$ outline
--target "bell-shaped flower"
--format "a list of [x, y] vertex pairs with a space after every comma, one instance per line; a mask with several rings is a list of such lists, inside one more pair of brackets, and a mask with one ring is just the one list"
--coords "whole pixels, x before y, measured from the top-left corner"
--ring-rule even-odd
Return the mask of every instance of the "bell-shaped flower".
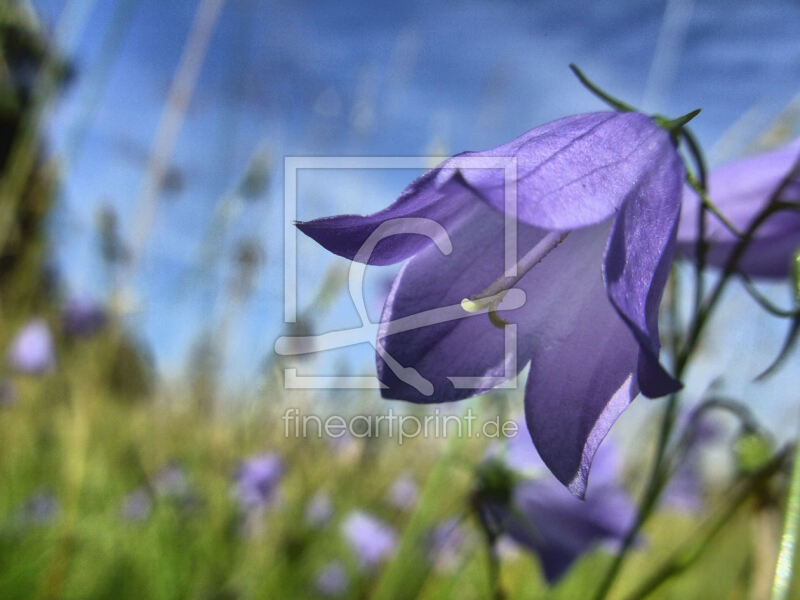
[[[739, 232], [745, 232], [787, 179], [780, 198], [784, 202], [800, 202], [800, 170], [796, 170], [800, 156], [800, 139], [779, 149], [739, 160], [711, 170], [707, 181], [709, 199]], [[773, 214], [759, 226], [739, 261], [737, 270], [750, 276], [768, 278], [785, 277], [790, 273], [794, 254], [800, 245], [800, 211], [780, 211]], [[738, 240], [734, 233], [715, 216], [708, 214], [705, 219], [706, 263], [723, 268]], [[678, 245], [681, 253], [690, 257], [695, 256], [697, 246], [699, 206], [700, 200], [696, 192], [687, 186], [684, 190], [684, 198], [678, 234]]]
[[567, 117], [534, 129], [492, 151], [460, 153], [414, 181], [391, 206], [370, 216], [343, 215], [298, 224], [299, 229], [334, 253], [367, 264], [384, 265], [407, 259], [387, 296], [376, 343], [378, 373], [384, 397], [422, 403], [453, 401], [481, 393], [511, 379], [530, 361], [525, 399], [527, 425], [544, 462], [574, 494], [583, 496], [593, 455], [615, 420], [640, 391], [652, 398], [675, 391], [680, 386], [659, 363], [658, 309], [673, 256], [685, 169], [668, 132], [641, 113], [600, 112]]

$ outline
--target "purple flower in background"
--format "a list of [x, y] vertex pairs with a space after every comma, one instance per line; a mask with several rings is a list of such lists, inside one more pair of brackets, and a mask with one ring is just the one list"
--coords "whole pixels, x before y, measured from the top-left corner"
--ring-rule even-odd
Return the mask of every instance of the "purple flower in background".
[[21, 512], [21, 516], [24, 522], [41, 525], [52, 522], [60, 510], [60, 506], [57, 498], [50, 493], [44, 492], [40, 492], [31, 496], [24, 505]]
[[163, 497], [184, 498], [189, 495], [189, 484], [184, 469], [177, 463], [171, 462], [157, 472], [153, 479], [153, 487], [157, 495]]
[[[467, 152], [446, 161], [412, 183], [392, 206], [370, 216], [343, 215], [298, 224], [299, 229], [335, 254], [370, 264], [384, 265], [406, 260], [385, 302], [377, 343], [377, 368], [384, 397], [422, 403], [453, 401], [482, 393], [531, 362], [525, 398], [527, 425], [546, 466], [577, 496], [583, 496], [593, 455], [615, 420], [640, 391], [651, 398], [676, 390], [680, 385], [659, 365], [658, 309], [674, 253], [684, 169], [668, 133], [644, 114], [600, 112], [568, 117], [531, 130], [511, 142], [485, 152]], [[506, 181], [503, 166], [514, 160], [516, 190], [516, 275], [506, 277], [506, 238]], [[515, 324], [517, 359], [507, 353], [505, 323]], [[465, 158], [494, 168], [470, 168]], [[454, 377], [471, 379], [457, 388]], [[467, 310], [490, 314], [467, 316]]]
[[152, 510], [152, 501], [149, 493], [145, 490], [140, 488], [130, 493], [124, 498], [120, 508], [121, 518], [126, 521], [133, 522], [143, 522], [148, 518]]
[[321, 528], [327, 525], [333, 515], [333, 505], [329, 495], [324, 492], [319, 492], [312, 497], [306, 508], [305, 519], [307, 524], [314, 528]]
[[348, 581], [346, 572], [342, 564], [336, 560], [327, 564], [320, 572], [315, 579], [315, 585], [319, 593], [326, 597], [337, 597], [343, 595], [347, 590]]
[[281, 457], [277, 453], [273, 452], [254, 456], [244, 461], [237, 470], [235, 476], [235, 494], [243, 510], [247, 512], [265, 510], [271, 506], [277, 495], [278, 484], [285, 471], [285, 466]]
[[401, 510], [407, 510], [413, 507], [417, 500], [419, 491], [418, 487], [412, 475], [408, 473], [403, 473], [396, 479], [388, 490], [387, 499], [390, 504], [394, 507]]
[[100, 304], [86, 297], [74, 297], [69, 300], [64, 308], [62, 315], [64, 330], [67, 335], [75, 337], [82, 336], [87, 336], [97, 332], [105, 325], [107, 318], [107, 314], [105, 308]]
[[48, 326], [43, 319], [36, 319], [30, 321], [19, 330], [11, 343], [7, 359], [10, 367], [21, 373], [35, 375], [42, 374], [53, 369], [55, 365], [55, 354], [53, 342]]
[[347, 541], [357, 557], [360, 568], [368, 570], [373, 568], [386, 559], [394, 552], [397, 542], [396, 534], [392, 528], [373, 516], [361, 511], [355, 511], [346, 518], [343, 524], [343, 532]]
[[[708, 197], [740, 232], [747, 229], [800, 159], [800, 139], [777, 150], [730, 163], [711, 171], [708, 180]], [[772, 215], [759, 227], [739, 262], [739, 271], [754, 277], [785, 277], [789, 274], [794, 253], [800, 245], [800, 212], [782, 211]], [[712, 214], [706, 217], [707, 263], [720, 267], [724, 266], [737, 242], [735, 236]], [[686, 186], [678, 234], [678, 246], [682, 254], [693, 257], [696, 249], [699, 198], [693, 190]], [[800, 173], [795, 173], [781, 199], [788, 202], [800, 202]]]
[[635, 506], [629, 495], [621, 488], [607, 487], [596, 488], [583, 502], [573, 497], [551, 479], [522, 482], [516, 486], [513, 502], [514, 510], [508, 510], [502, 516], [507, 534], [519, 544], [537, 554], [548, 582], [553, 582], [563, 575], [576, 559], [599, 544], [608, 543], [618, 543], [623, 540], [635, 517]]
[[717, 424], [707, 419], [693, 419], [694, 411], [684, 412], [683, 419], [684, 423], [681, 429], [687, 431], [688, 437], [686, 451], [663, 492], [661, 500], [663, 505], [679, 511], [693, 512], [701, 509], [704, 501], [704, 485], [701, 458], [704, 448], [718, 439], [721, 434], [721, 429]]
[[467, 534], [460, 518], [454, 517], [441, 522], [430, 531], [428, 538], [428, 554], [431, 561], [439, 571], [448, 572], [456, 569], [460, 551], [466, 539]]
[[[546, 580], [552, 584], [563, 575], [577, 558], [600, 545], [618, 543], [623, 539], [633, 522], [636, 512], [635, 504], [619, 481], [621, 462], [616, 446], [608, 441], [598, 449], [590, 481], [591, 485], [583, 501], [577, 499], [551, 477], [520, 480], [495, 458], [486, 463], [483, 480], [494, 486], [489, 488], [485, 482], [478, 496], [478, 512], [483, 526], [499, 539], [509, 538], [518, 546], [538, 555]], [[531, 467], [542, 464], [531, 445], [527, 444], [530, 453], [522, 463], [519, 455], [515, 456], [516, 468], [523, 466], [521, 473], [531, 473]], [[521, 449], [527, 445], [513, 438], [513, 443]]]

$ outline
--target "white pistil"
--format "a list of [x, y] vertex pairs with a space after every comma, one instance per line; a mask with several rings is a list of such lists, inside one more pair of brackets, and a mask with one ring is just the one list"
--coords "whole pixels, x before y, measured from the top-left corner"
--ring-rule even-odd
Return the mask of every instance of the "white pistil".
[[516, 266], [516, 272], [513, 276], [506, 273], [479, 294], [462, 300], [461, 305], [464, 310], [471, 313], [478, 312], [485, 309], [494, 310], [500, 302], [505, 292], [514, 286], [534, 267], [540, 262], [568, 236], [569, 232], [550, 232], [519, 260]]

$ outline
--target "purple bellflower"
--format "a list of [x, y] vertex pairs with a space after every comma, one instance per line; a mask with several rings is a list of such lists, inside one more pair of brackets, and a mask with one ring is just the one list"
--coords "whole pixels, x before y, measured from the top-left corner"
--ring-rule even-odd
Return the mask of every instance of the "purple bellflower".
[[[708, 178], [708, 194], [711, 201], [740, 232], [746, 230], [800, 160], [800, 139], [771, 152], [736, 161], [712, 170]], [[800, 213], [793, 211], [780, 211], [769, 217], [757, 230], [739, 262], [738, 270], [752, 277], [774, 278], [785, 277], [790, 273], [793, 255], [800, 245]], [[708, 245], [706, 263], [719, 267], [725, 265], [737, 240], [733, 233], [715, 217], [709, 214], [706, 218], [705, 232]], [[684, 197], [678, 235], [678, 247], [682, 254], [692, 257], [696, 251], [699, 199], [696, 193], [687, 186], [684, 190]], [[784, 190], [781, 201], [800, 203], [800, 172], [795, 172]]]
[[18, 372], [31, 375], [40, 375], [53, 369], [55, 365], [55, 354], [53, 341], [49, 328], [43, 319], [34, 319], [25, 324], [17, 333], [11, 344], [8, 355], [8, 362], [11, 367]]
[[[516, 545], [537, 555], [546, 579], [550, 583], [557, 581], [580, 556], [601, 545], [613, 545], [622, 541], [634, 521], [636, 510], [633, 500], [619, 482], [621, 462], [616, 446], [607, 441], [598, 449], [591, 475], [591, 485], [583, 502], [577, 499], [550, 477], [534, 479], [500, 478], [512, 482], [510, 491], [504, 491], [502, 484], [491, 493], [481, 495], [478, 507], [482, 524], [497, 536], [510, 538]], [[506, 464], [519, 474], [528, 474], [543, 464], [530, 444], [524, 445], [518, 440], [528, 435], [523, 430], [509, 445]], [[527, 446], [528, 452], [523, 456], [522, 447]]]
[[[536, 128], [493, 150], [458, 154], [411, 183], [393, 205], [370, 216], [345, 215], [298, 223], [299, 229], [332, 252], [355, 261], [382, 266], [406, 260], [386, 299], [376, 342], [378, 374], [384, 397], [422, 403], [454, 401], [485, 392], [517, 374], [530, 361], [525, 398], [527, 426], [546, 465], [574, 494], [582, 498], [594, 453], [616, 419], [640, 391], [651, 398], [675, 391], [680, 386], [659, 363], [658, 309], [673, 257], [685, 168], [667, 132], [642, 113], [598, 112], [567, 117]], [[516, 341], [516, 352], [508, 352], [508, 340]], [[516, 234], [507, 239], [509, 222]]]
[[236, 472], [235, 477], [236, 488], [235, 493], [240, 505], [245, 512], [260, 512], [270, 507], [277, 497], [278, 485], [285, 471], [285, 466], [283, 460], [278, 454], [273, 452], [252, 457], [243, 462]]
[[356, 555], [360, 569], [370, 570], [391, 556], [397, 544], [397, 535], [391, 527], [373, 516], [361, 511], [354, 511], [345, 520], [343, 524], [343, 534]]

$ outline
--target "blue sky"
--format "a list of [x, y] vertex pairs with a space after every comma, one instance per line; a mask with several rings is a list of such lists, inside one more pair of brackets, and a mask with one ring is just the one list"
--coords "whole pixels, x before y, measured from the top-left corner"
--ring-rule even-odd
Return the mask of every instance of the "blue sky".
[[[566, 66], [574, 61], [612, 93], [652, 111], [674, 116], [702, 107], [693, 127], [709, 149], [738, 122], [730, 141], [712, 155], [720, 158], [740, 152], [800, 90], [800, 6], [790, 1], [765, 3], [705, 1], [587, 3], [490, 1], [389, 3], [229, 0], [222, 10], [171, 162], [184, 176], [181, 191], [163, 195], [133, 284], [142, 309], [129, 317], [167, 375], [181, 370], [189, 346], [201, 331], [222, 319], [230, 274], [230, 257], [239, 239], [258, 239], [266, 258], [253, 295], [237, 314], [231, 328], [227, 371], [233, 380], [247, 380], [269, 355], [282, 326], [282, 160], [286, 155], [410, 155], [480, 149], [497, 145], [540, 123], [568, 114], [603, 108], [576, 81]], [[165, 99], [197, 7], [194, 0], [112, 0], [96, 2], [71, 54], [78, 76], [57, 104], [48, 128], [51, 150], [64, 161], [63, 190], [53, 228], [55, 260], [71, 289], [100, 296], [107, 294], [96, 251], [95, 214], [104, 203], [114, 207], [120, 218], [123, 236], [130, 235], [147, 159]], [[414, 174], [350, 172], [346, 174], [312, 173], [301, 177], [298, 216], [303, 219], [339, 212], [370, 212], [391, 202]], [[257, 149], [266, 149], [272, 160], [271, 185], [263, 196], [245, 205], [222, 239], [219, 268], [198, 278], [189, 274], [217, 204], [239, 179]], [[299, 240], [301, 299], [307, 299], [334, 259], [306, 240]], [[322, 329], [355, 325], [356, 315], [343, 299], [318, 326]], [[45, 27], [53, 27], [66, 3], [61, 0], [35, 0]], [[365, 346], [346, 354], [355, 369], [370, 365], [372, 352]], [[83, 140], [71, 157], [64, 154], [74, 139]], [[100, 91], [97, 104], [86, 102], [95, 86]], [[371, 273], [373, 287], [382, 285], [382, 275]], [[103, 62], [111, 66], [103, 79]]]

